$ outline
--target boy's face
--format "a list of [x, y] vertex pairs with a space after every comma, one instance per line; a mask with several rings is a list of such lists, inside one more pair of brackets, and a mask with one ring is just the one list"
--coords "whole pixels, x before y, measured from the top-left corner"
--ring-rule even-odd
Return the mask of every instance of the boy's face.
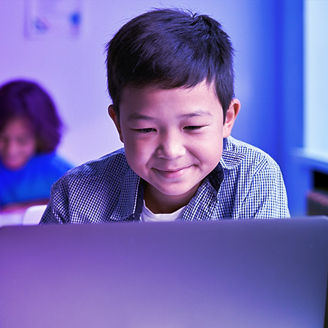
[[225, 122], [223, 124], [223, 110], [212, 86], [203, 82], [192, 88], [161, 89], [155, 86], [140, 88], [127, 87], [123, 89], [120, 105], [120, 117], [119, 121], [111, 105], [108, 110], [118, 130], [121, 140], [124, 144], [126, 157], [131, 168], [148, 183], [146, 188], [145, 199], [147, 206], [155, 212], [157, 202], [178, 208], [186, 204], [194, 194], [202, 181], [219, 163], [222, 153], [223, 138], [229, 136], [233, 124], [239, 109], [239, 100], [233, 100], [227, 114]]

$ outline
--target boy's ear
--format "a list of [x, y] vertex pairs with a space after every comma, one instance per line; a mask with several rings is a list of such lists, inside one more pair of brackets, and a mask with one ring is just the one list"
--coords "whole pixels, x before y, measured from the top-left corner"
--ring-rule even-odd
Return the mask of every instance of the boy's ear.
[[239, 112], [240, 108], [240, 103], [238, 99], [232, 99], [232, 100], [228, 109], [226, 113], [225, 121], [223, 127], [223, 137], [225, 138], [229, 136], [230, 136], [235, 120]]
[[123, 142], [123, 138], [120, 125], [119, 119], [116, 113], [113, 105], [110, 105], [108, 108], [108, 113], [110, 117], [114, 123], [116, 127], [119, 134], [119, 139], [120, 137], [121, 142]]

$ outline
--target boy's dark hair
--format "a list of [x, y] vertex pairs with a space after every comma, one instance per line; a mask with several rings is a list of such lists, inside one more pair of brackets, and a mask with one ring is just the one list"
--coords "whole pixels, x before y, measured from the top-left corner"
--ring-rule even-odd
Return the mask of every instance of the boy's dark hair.
[[0, 89], [0, 131], [2, 131], [11, 120], [17, 118], [25, 118], [30, 122], [37, 141], [37, 152], [40, 153], [54, 151], [58, 145], [60, 141], [62, 133], [62, 122], [58, 114], [54, 103], [48, 93], [35, 82], [23, 80], [16, 80], [4, 84]]
[[234, 95], [233, 50], [229, 36], [222, 29], [218, 22], [206, 15], [199, 15], [176, 9], [158, 9], [143, 14], [131, 20], [121, 28], [107, 45], [107, 71], [108, 89], [116, 112], [119, 116], [119, 109], [120, 99], [123, 88], [127, 86], [142, 87], [149, 85], [157, 85], [162, 88], [167, 89], [182, 87], [192, 87], [205, 80], [209, 83], [213, 83], [224, 113], [224, 117]]

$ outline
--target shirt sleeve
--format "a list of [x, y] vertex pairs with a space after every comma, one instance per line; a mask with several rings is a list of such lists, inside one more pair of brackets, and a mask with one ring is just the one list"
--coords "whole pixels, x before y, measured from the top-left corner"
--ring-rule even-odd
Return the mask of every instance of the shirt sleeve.
[[69, 204], [68, 197], [65, 186], [65, 180], [63, 179], [58, 180], [53, 186], [51, 190], [51, 196], [49, 202], [45, 211], [41, 219], [40, 224], [55, 223], [59, 224], [68, 223], [69, 213]]
[[267, 163], [264, 165], [253, 175], [251, 184], [243, 203], [241, 217], [247, 218], [251, 217], [256, 218], [286, 218], [290, 217], [288, 206], [287, 195], [281, 171], [278, 165], [274, 162], [272, 163]]

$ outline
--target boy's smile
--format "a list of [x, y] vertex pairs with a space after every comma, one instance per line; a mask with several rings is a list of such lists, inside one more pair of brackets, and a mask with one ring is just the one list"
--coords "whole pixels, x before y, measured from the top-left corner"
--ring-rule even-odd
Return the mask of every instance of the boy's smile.
[[121, 140], [124, 144], [126, 157], [131, 168], [143, 179], [147, 182], [144, 195], [147, 206], [154, 212], [171, 212], [187, 204], [194, 194], [202, 181], [219, 163], [222, 153], [223, 138], [229, 136], [234, 121], [239, 109], [239, 104], [238, 100], [233, 100], [227, 113], [225, 122], [223, 125], [223, 111], [212, 85], [203, 82], [192, 88], [163, 89], [153, 86], [139, 88], [127, 87], [123, 89], [120, 105], [120, 116], [119, 121], [112, 106], [108, 110], [119, 132]]

